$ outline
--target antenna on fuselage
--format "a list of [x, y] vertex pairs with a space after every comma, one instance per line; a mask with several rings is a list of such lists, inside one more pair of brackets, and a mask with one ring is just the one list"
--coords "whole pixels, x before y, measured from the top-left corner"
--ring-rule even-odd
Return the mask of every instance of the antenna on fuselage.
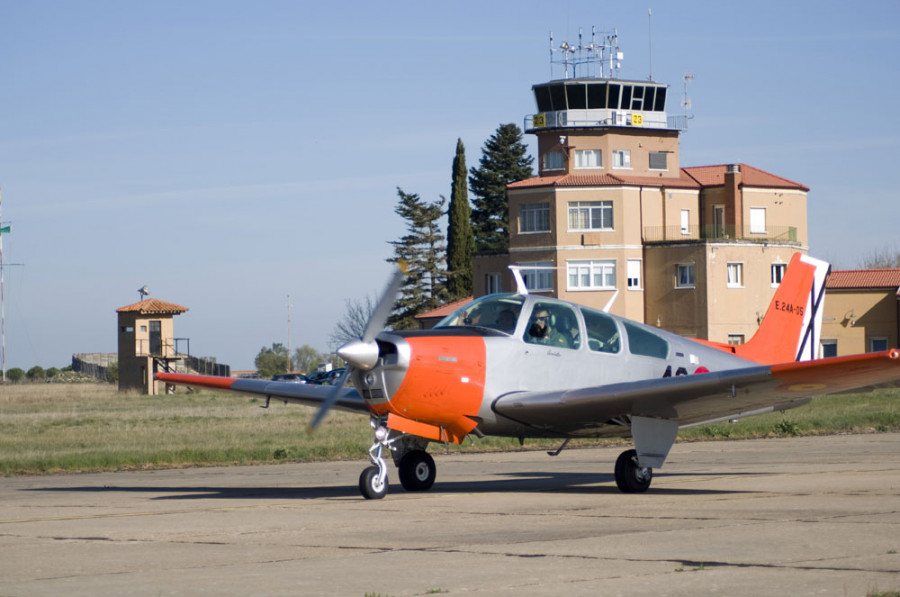
[[521, 266], [510, 265], [509, 268], [511, 271], [516, 282], [516, 293], [524, 296], [528, 294], [528, 290], [523, 277], [521, 273]]

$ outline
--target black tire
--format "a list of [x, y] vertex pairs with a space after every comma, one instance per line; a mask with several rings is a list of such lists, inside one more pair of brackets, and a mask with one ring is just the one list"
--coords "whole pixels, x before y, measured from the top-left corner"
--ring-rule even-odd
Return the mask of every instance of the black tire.
[[615, 465], [615, 478], [618, 488], [624, 493], [640, 493], [644, 492], [649, 488], [652, 478], [652, 468], [641, 468], [638, 463], [637, 454], [635, 449], [624, 451], [618, 458]]
[[398, 467], [398, 477], [404, 489], [408, 491], [424, 491], [429, 489], [433, 486], [436, 476], [436, 466], [434, 460], [428, 453], [423, 450], [413, 450], [404, 455], [400, 461]]
[[382, 484], [378, 484], [378, 474], [379, 470], [377, 466], [370, 466], [363, 470], [359, 479], [359, 486], [362, 496], [367, 499], [383, 499], [388, 492], [388, 482], [386, 477]]

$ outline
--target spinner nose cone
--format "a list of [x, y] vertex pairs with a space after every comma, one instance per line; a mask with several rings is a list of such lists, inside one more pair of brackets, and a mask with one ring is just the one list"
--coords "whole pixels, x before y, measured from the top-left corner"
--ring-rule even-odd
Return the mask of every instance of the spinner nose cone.
[[378, 358], [378, 346], [375, 341], [365, 342], [361, 340], [352, 340], [339, 348], [336, 352], [341, 358], [355, 368], [363, 370], [370, 370], [376, 365]]

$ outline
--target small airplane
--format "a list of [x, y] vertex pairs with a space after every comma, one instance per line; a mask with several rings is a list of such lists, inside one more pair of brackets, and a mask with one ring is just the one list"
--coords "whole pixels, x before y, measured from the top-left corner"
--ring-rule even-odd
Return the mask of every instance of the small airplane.
[[[408, 491], [430, 490], [436, 478], [436, 464], [426, 450], [429, 442], [462, 442], [465, 437], [560, 438], [564, 443], [550, 456], [559, 454], [573, 437], [633, 437], [634, 448], [621, 453], [614, 466], [616, 484], [623, 493], [645, 492], [650, 487], [653, 468], [661, 468], [680, 428], [798, 407], [810, 402], [814, 395], [897, 385], [900, 380], [900, 349], [851, 356], [816, 359], [823, 313], [824, 286], [830, 265], [797, 252], [792, 259], [756, 334], [742, 346], [686, 338], [608, 313], [609, 305], [601, 310], [529, 293], [517, 275], [518, 292], [483, 296], [455, 311], [430, 330], [382, 331], [405, 275], [402, 267], [395, 272], [360, 337], [336, 350], [349, 365], [335, 387], [159, 372], [155, 379], [168, 383], [235, 391], [274, 399], [319, 407], [309, 426], [316, 428], [331, 408], [369, 415], [375, 439], [368, 453], [372, 464], [360, 474], [359, 489], [366, 499], [381, 499], [388, 493], [387, 453], [392, 456], [401, 485]], [[354, 387], [343, 387], [349, 375]]]

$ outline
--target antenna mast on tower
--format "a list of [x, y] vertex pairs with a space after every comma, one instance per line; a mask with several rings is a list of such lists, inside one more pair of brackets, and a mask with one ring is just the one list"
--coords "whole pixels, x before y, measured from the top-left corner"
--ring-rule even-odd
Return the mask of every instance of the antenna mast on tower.
[[[550, 46], [551, 78], [554, 79], [554, 65], [559, 65], [563, 67], [563, 79], [569, 79], [571, 66], [571, 78], [585, 77], [616, 78], [624, 55], [619, 49], [617, 30], [598, 33], [592, 25], [590, 43], [586, 44], [583, 39], [583, 31], [579, 28], [577, 45], [563, 40], [557, 47], [554, 46], [553, 33], [550, 31]], [[579, 72], [580, 66], [583, 72]]]

